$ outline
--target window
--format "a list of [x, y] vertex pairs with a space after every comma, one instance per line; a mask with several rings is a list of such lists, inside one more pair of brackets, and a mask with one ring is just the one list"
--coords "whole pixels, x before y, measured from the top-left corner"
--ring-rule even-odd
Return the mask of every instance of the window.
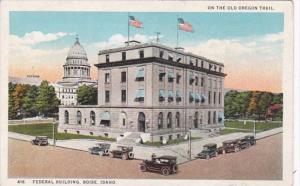
[[173, 61], [173, 57], [172, 54], [169, 54], [168, 59], [169, 61]]
[[81, 125], [82, 121], [82, 115], [80, 111], [77, 111], [77, 124]]
[[171, 71], [169, 72], [168, 73], [168, 82], [173, 82], [174, 80], [174, 75], [172, 71]]
[[198, 68], [198, 59], [196, 59], [196, 65]]
[[136, 92], [135, 101], [142, 102], [144, 102], [145, 93], [144, 89], [138, 89]]
[[163, 58], [164, 54], [164, 51], [160, 51], [159, 54], [160, 58]]
[[190, 61], [190, 65], [193, 66], [193, 63], [191, 59]]
[[90, 113], [90, 125], [94, 126], [96, 122], [95, 121], [95, 113], [96, 112], [92, 111]]
[[197, 112], [195, 112], [194, 119], [194, 128], [198, 128], [198, 127], [199, 113]]
[[216, 104], [216, 92], [214, 92], [213, 95], [213, 103]]
[[222, 67], [219, 67], [219, 72], [222, 72]]
[[179, 84], [180, 84], [181, 75], [179, 74], [177, 74], [176, 77], [176, 83]]
[[208, 124], [211, 124], [211, 113], [212, 112], [208, 111]]
[[201, 61], [201, 68], [205, 67], [204, 66], [204, 61]]
[[212, 103], [211, 102], [211, 91], [209, 91], [208, 100], [208, 104]]
[[213, 122], [215, 125], [216, 121], [216, 111], [214, 111], [213, 114]]
[[201, 83], [200, 81], [201, 87], [204, 87], [204, 77], [201, 77]]
[[106, 63], [109, 63], [110, 59], [109, 61], [109, 54], [107, 54], [106, 57]]
[[172, 140], [172, 135], [169, 135], [169, 140]]
[[126, 52], [122, 52], [122, 61], [126, 61]]
[[65, 124], [69, 124], [69, 113], [66, 109], [64, 115], [64, 122]]
[[140, 68], [137, 72], [136, 77], [136, 81], [144, 81], [145, 71], [144, 73], [144, 68]]
[[219, 97], [218, 102], [220, 106], [221, 103], [221, 94], [223, 93], [219, 92]]
[[110, 74], [109, 73], [105, 73], [105, 84], [109, 84], [110, 82]]
[[195, 86], [198, 86], [198, 76], [196, 76], [195, 79]]
[[160, 71], [159, 74], [159, 81], [162, 82], [163, 82], [164, 78], [164, 77], [166, 73], [162, 71]]
[[181, 113], [177, 112], [175, 117], [175, 121], [176, 127], [180, 127], [180, 114]]
[[140, 59], [143, 59], [144, 57], [144, 50], [140, 50], [139, 53]]
[[158, 116], [158, 129], [162, 129], [163, 127], [163, 114], [161, 111]]
[[167, 116], [167, 128], [172, 128], [172, 114], [170, 111]]
[[105, 101], [106, 103], [110, 102], [110, 91], [106, 90], [105, 93]]
[[159, 91], [159, 102], [161, 102], [165, 100], [164, 91], [165, 90], [161, 89]]
[[124, 71], [122, 72], [121, 73], [121, 81], [122, 83], [126, 82], [126, 72]]
[[126, 90], [121, 90], [121, 100], [122, 102], [126, 102]]
[[173, 97], [173, 92], [174, 91], [170, 90], [168, 92], [168, 102], [172, 102], [174, 98]]

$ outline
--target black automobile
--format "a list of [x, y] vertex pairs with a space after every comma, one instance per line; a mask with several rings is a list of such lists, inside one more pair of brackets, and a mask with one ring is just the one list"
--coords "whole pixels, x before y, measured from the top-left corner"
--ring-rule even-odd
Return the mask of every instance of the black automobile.
[[35, 145], [40, 145], [38, 146], [47, 145], [49, 144], [48, 141], [48, 137], [46, 136], [36, 136], [36, 138], [32, 140], [32, 144]]
[[223, 153], [237, 152], [241, 150], [239, 143], [239, 140], [237, 139], [233, 140], [228, 140], [223, 142], [223, 147], [222, 145]]
[[88, 149], [90, 154], [100, 155], [101, 156], [108, 156], [109, 154], [110, 144], [102, 143], [98, 143], [100, 144], [96, 144], [98, 145], [94, 147]]
[[140, 165], [140, 170], [143, 172], [149, 171], [158, 172], [161, 174], [166, 176], [170, 174], [174, 174], [178, 172], [177, 158], [174, 156], [161, 156], [159, 157], [154, 157], [150, 160], [143, 160], [143, 161]]
[[111, 150], [109, 155], [113, 158], [117, 157], [118, 158], [122, 158], [123, 160], [134, 159], [133, 147], [122, 146], [118, 146], [117, 149]]
[[217, 144], [213, 143], [208, 143], [210, 144], [207, 144], [203, 146], [203, 150], [199, 153], [197, 154], [196, 158], [205, 159], [210, 159], [212, 157], [216, 157], [217, 155], [222, 153], [222, 149], [221, 152], [219, 148], [217, 148]]
[[244, 137], [251, 145], [255, 145], [256, 144], [256, 140], [254, 136], [252, 135], [248, 135]]

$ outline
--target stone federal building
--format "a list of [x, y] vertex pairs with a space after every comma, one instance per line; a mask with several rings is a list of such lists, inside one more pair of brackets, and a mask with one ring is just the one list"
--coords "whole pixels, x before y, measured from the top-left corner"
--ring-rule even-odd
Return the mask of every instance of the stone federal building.
[[77, 103], [77, 90], [80, 86], [84, 85], [88, 85], [97, 86], [97, 82], [91, 79], [90, 74], [90, 70], [91, 66], [88, 62], [87, 54], [83, 47], [80, 43], [78, 36], [74, 44], [70, 49], [67, 56], [65, 64], [63, 66], [64, 71], [64, 75], [62, 80], [53, 85], [55, 87], [55, 91], [57, 96], [61, 101], [62, 106], [63, 105], [76, 105]]
[[99, 51], [98, 56], [98, 64], [94, 65], [98, 68], [98, 105], [85, 105], [63, 106], [59, 107], [59, 132], [83, 134], [88, 135], [103, 136], [115, 138], [133, 133], [137, 134], [145, 141], [159, 141], [179, 138], [185, 134], [190, 129], [194, 135], [204, 130], [210, 131], [219, 129], [224, 127], [224, 77], [226, 76], [223, 64], [185, 51], [181, 48], [171, 48], [160, 44], [148, 43], [142, 44], [136, 41], [131, 41], [123, 47]]

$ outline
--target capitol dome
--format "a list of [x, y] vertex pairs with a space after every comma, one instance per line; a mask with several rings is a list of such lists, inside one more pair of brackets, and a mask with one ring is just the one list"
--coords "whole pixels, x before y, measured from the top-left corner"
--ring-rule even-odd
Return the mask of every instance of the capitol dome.
[[81, 44], [80, 45], [79, 38], [77, 37], [75, 42], [73, 46], [70, 49], [67, 56], [67, 60], [70, 59], [86, 59], [87, 61], [87, 56], [86, 52]]

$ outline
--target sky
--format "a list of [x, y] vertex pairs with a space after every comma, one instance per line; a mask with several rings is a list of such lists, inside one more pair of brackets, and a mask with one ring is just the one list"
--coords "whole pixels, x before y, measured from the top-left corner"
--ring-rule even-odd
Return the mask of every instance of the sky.
[[[213, 60], [224, 63], [226, 76], [225, 81], [225, 88], [234, 89], [282, 92], [282, 78], [284, 17], [282, 13], [235, 13], [173, 12], [130, 12], [135, 18], [143, 23], [143, 29], [130, 28], [130, 38], [143, 42], [150, 42], [155, 40], [156, 36], [155, 32], [160, 32], [160, 43], [172, 47], [176, 47], [177, 17], [181, 17], [192, 25], [195, 32], [191, 33], [179, 31], [179, 45], [186, 50]], [[90, 64], [97, 64], [97, 52], [104, 49], [122, 46], [127, 39], [128, 26], [127, 28], [128, 12], [27, 12], [10, 12], [10, 33], [9, 76], [24, 77], [29, 74], [39, 74], [42, 78], [54, 83], [63, 77], [63, 67], [69, 48], [73, 45], [77, 33], [81, 42], [87, 53]], [[93, 65], [92, 72], [92, 78], [97, 79], [97, 69]]]

